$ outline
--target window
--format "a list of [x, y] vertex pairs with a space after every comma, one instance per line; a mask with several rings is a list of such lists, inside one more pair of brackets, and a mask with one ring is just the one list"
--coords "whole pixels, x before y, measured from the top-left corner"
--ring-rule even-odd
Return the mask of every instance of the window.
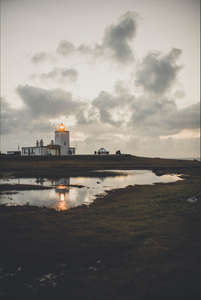
[[66, 145], [66, 142], [64, 142], [64, 145]]

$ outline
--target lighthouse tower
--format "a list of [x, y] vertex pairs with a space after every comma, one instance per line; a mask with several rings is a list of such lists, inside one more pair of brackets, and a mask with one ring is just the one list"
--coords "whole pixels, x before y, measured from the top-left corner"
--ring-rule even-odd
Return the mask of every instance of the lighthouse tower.
[[59, 124], [59, 130], [56, 130], [55, 133], [55, 145], [59, 145], [60, 147], [60, 155], [68, 155], [69, 153], [70, 144], [69, 143], [69, 131], [66, 131], [65, 128], [65, 124], [64, 126], [62, 122], [60, 126]]

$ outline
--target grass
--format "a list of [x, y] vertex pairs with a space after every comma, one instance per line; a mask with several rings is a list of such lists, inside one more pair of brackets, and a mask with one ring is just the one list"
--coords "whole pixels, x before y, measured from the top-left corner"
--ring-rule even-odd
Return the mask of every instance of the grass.
[[77, 173], [81, 174], [94, 170], [121, 170], [125, 169], [142, 170], [150, 170], [155, 169], [155, 171], [163, 173], [168, 171], [175, 172], [185, 170], [191, 172], [190, 168], [199, 170], [200, 166], [200, 162], [198, 161], [181, 160], [173, 159], [166, 159], [152, 158], [140, 157], [129, 155], [108, 155], [104, 156], [92, 155], [58, 156], [14, 156], [0, 155], [1, 171], [1, 175], [4, 172], [11, 172], [15, 175], [38, 175], [46, 175], [62, 173], [66, 174], [70, 171], [70, 174]]
[[[151, 299], [177, 300], [182, 299], [200, 299], [199, 281], [200, 271], [200, 205], [201, 201], [199, 173], [190, 165], [185, 166], [185, 161], [180, 168], [194, 174], [186, 177], [187, 179], [173, 183], [163, 184], [130, 186], [124, 189], [113, 190], [108, 192], [106, 196], [100, 197], [91, 205], [59, 212], [52, 210], [37, 210], [33, 208], [28, 210], [8, 211], [1, 213], [1, 223], [2, 299], [73, 299], [106, 299], [110, 300]], [[198, 201], [194, 203], [186, 202], [190, 196], [196, 196]], [[169, 169], [172, 164], [167, 162]], [[179, 163], [176, 161], [173, 167]]]

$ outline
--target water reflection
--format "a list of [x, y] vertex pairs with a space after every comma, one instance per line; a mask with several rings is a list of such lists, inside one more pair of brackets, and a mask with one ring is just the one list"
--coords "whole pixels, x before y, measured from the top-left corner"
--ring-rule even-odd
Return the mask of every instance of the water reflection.
[[36, 178], [35, 182], [38, 184], [42, 185], [43, 187], [43, 183], [45, 182], [45, 179], [43, 178]]
[[56, 208], [56, 210], [60, 210], [58, 211], [63, 210], [71, 209], [70, 208], [70, 206], [68, 206], [66, 201], [65, 200], [65, 193], [59, 193], [59, 202]]
[[[112, 177], [103, 177], [100, 173], [99, 177], [76, 177], [52, 179], [42, 178], [32, 178], [20, 179], [20, 184], [35, 184], [35, 183], [46, 186], [51, 186], [52, 190], [37, 190], [25, 191], [15, 194], [14, 193], [10, 199], [6, 194], [1, 199], [1, 203], [5, 203], [8, 205], [15, 205], [19, 204], [24, 206], [27, 202], [31, 205], [52, 207], [57, 210], [66, 210], [72, 207], [84, 204], [90, 204], [95, 199], [95, 195], [102, 193], [113, 188], [121, 188], [129, 185], [142, 184], [152, 184], [155, 182], [171, 182], [181, 179], [175, 175], [166, 175], [158, 177], [150, 171], [125, 171], [127, 175], [120, 175]], [[11, 183], [18, 183], [18, 179], [13, 179], [8, 182]], [[82, 185], [85, 187], [81, 188], [75, 187], [75, 185]], [[2, 179], [0, 183], [4, 183]]]

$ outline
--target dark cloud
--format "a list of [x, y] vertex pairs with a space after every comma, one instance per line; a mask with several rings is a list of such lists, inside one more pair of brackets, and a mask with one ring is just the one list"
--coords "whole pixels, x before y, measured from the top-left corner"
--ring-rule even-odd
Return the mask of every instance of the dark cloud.
[[39, 119], [32, 118], [29, 109], [25, 106], [19, 108], [15, 108], [8, 102], [4, 99], [2, 106], [1, 120], [2, 124], [2, 129], [1, 131], [2, 135], [13, 134], [16, 136], [19, 136], [19, 131], [23, 134], [28, 131], [30, 133], [34, 131], [35, 130], [40, 132], [42, 128], [42, 131], [46, 131], [48, 122], [45, 122]]
[[15, 119], [15, 111], [12, 107], [6, 100], [3, 96], [1, 99], [1, 134], [4, 135], [9, 134], [11, 133], [13, 128], [15, 128], [16, 127], [12, 125], [17, 125]]
[[177, 129], [180, 131], [184, 129], [199, 129], [200, 127], [200, 103], [198, 102], [196, 103], [191, 105], [187, 107], [176, 111], [172, 113], [169, 117], [170, 118], [165, 118], [163, 121], [165, 124], [168, 130], [169, 131]]
[[112, 110], [110, 109], [113, 109], [119, 106], [119, 105], [123, 105], [120, 98], [112, 96], [112, 95], [104, 91], [101, 91], [98, 96], [99, 97], [95, 98], [92, 102], [92, 105], [98, 109], [99, 111], [100, 117], [100, 121], [103, 123], [107, 123], [116, 126], [120, 126], [122, 122], [122, 120], [119, 120], [115, 121], [112, 117]]
[[98, 108], [100, 109], [101, 108], [112, 108], [117, 106], [118, 105], [115, 100], [116, 100], [112, 95], [104, 91], [101, 91], [98, 96], [99, 97], [95, 98], [92, 102], [92, 106], [93, 105]]
[[145, 57], [140, 65], [138, 70], [136, 73], [136, 79], [135, 81], [136, 85], [142, 87], [145, 91], [149, 92], [153, 92], [157, 94], [161, 94], [167, 91], [171, 87], [172, 87], [176, 80], [178, 72], [181, 70], [182, 66], [176, 65], [176, 60], [178, 59], [182, 52], [180, 49], [173, 48], [168, 54], [160, 56], [162, 54], [158, 52], [154, 53], [150, 53]]
[[[89, 46], [85, 44], [80, 44], [77, 48], [69, 41], [64, 39], [60, 41], [59, 45], [56, 50], [56, 53], [64, 57], [74, 53], [78, 53], [86, 55], [90, 55], [94, 58], [99, 58], [101, 57], [105, 59], [108, 58], [113, 60], [116, 62], [125, 64], [133, 61], [133, 51], [131, 43], [132, 43], [136, 35], [137, 31], [139, 16], [137, 13], [128, 11], [128, 12], [121, 16], [118, 20], [116, 24], [112, 24], [105, 29], [103, 37], [101, 44], [94, 44], [93, 46]], [[41, 53], [37, 53], [31, 58], [31, 62], [35, 63], [39, 63], [51, 59], [51, 55], [42, 51]]]
[[88, 125], [93, 123], [93, 119], [92, 119], [88, 116], [86, 116], [82, 110], [78, 112], [76, 116], [78, 126], [79, 125]]
[[109, 26], [105, 29], [105, 33], [103, 39], [103, 46], [105, 49], [109, 49], [112, 53], [112, 57], [117, 61], [122, 63], [131, 62], [133, 59], [133, 52], [130, 44], [128, 43], [132, 42], [137, 32], [137, 24], [138, 16], [136, 13], [128, 11], [127, 13], [123, 15], [119, 18], [119, 22], [117, 24], [113, 24]]
[[174, 100], [170, 100], [166, 98], [159, 100], [154, 99], [154, 100], [147, 98], [140, 97], [132, 104], [131, 109], [133, 110], [130, 121], [127, 125], [132, 126], [135, 132], [139, 133], [144, 136], [157, 136], [172, 135], [177, 134], [186, 129], [198, 129], [200, 122], [199, 103], [191, 105], [184, 109], [178, 109], [176, 104]]
[[55, 67], [51, 70], [53, 71], [47, 72], [49, 73], [36, 74], [31, 75], [31, 78], [39, 78], [42, 80], [49, 80], [49, 79], [53, 80], [57, 80], [58, 82], [62, 82], [66, 81], [69, 82], [73, 82], [77, 81], [78, 77], [78, 71], [74, 69], [67, 69], [56, 67]]
[[74, 99], [71, 93], [63, 91], [63, 90], [58, 88], [54, 90], [47, 90], [27, 85], [23, 86], [18, 85], [16, 91], [23, 101], [26, 108], [29, 109], [30, 114], [35, 118], [40, 117], [44, 117], [55, 118], [64, 115], [68, 116], [69, 115], [78, 112], [78, 110], [85, 105], [81, 102]]
[[63, 116], [67, 117], [72, 116], [80, 115], [82, 111], [86, 109], [88, 104], [73, 98], [72, 94], [61, 89], [47, 90], [27, 85], [23, 86], [18, 85], [16, 92], [19, 95], [23, 102], [22, 106], [18, 108], [13, 108], [11, 104], [3, 98], [1, 101], [1, 105], [2, 109], [1, 114], [2, 127], [1, 134], [18, 134], [18, 132], [49, 132], [54, 129], [54, 124], [50, 123], [50, 119], [58, 119]]
[[57, 53], [63, 56], [66, 56], [70, 54], [75, 51], [75, 49], [74, 45], [70, 42], [66, 40], [61, 40], [57, 49]]

